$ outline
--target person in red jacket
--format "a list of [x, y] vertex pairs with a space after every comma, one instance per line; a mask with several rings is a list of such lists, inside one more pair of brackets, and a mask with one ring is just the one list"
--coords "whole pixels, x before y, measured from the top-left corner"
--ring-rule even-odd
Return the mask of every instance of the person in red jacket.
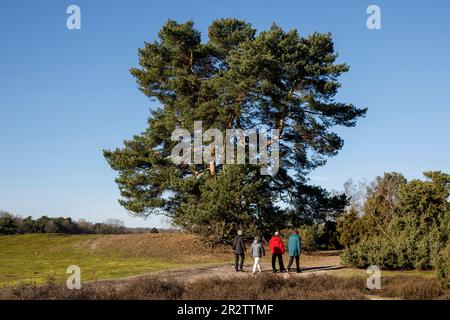
[[282, 254], [283, 256], [284, 252], [284, 245], [282, 240], [278, 231], [277, 231], [273, 237], [271, 239], [269, 243], [269, 247], [272, 255], [272, 264], [273, 272], [275, 273], [277, 272], [276, 265], [276, 259], [278, 258], [280, 270], [281, 272], [285, 272], [286, 270], [284, 267]]

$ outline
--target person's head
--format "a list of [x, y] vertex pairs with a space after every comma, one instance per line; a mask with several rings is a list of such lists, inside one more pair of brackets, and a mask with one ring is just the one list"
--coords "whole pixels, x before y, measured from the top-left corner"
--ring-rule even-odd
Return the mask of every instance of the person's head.
[[280, 232], [278, 231], [276, 231], [275, 234], [275, 236], [280, 236]]
[[254, 243], [259, 243], [260, 240], [259, 237], [255, 237], [254, 239]]
[[294, 234], [297, 234], [298, 236], [299, 232], [298, 230], [294, 230]]
[[238, 230], [237, 234], [240, 235], [242, 235], [242, 230]]

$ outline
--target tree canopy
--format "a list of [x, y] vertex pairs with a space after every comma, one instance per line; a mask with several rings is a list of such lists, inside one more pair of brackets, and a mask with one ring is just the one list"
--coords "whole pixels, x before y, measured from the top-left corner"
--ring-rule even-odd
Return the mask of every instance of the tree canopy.
[[[118, 172], [117, 181], [122, 197], [118, 202], [135, 215], [163, 214], [171, 217], [176, 224], [219, 240], [226, 240], [238, 228], [265, 233], [284, 226], [333, 218], [345, 205], [345, 197], [332, 196], [324, 189], [308, 185], [308, 175], [313, 169], [325, 164], [327, 158], [336, 155], [343, 146], [343, 141], [332, 129], [337, 126], [353, 127], [358, 118], [365, 115], [366, 109], [334, 100], [340, 86], [338, 77], [350, 69], [345, 63], [338, 63], [331, 34], [314, 33], [308, 36], [300, 36], [297, 30], [285, 31], [274, 23], [269, 30], [258, 33], [249, 23], [235, 19], [221, 19], [212, 22], [209, 28], [207, 43], [202, 43], [200, 32], [194, 28], [194, 22], [179, 23], [169, 20], [158, 33], [159, 39], [139, 49], [139, 67], [131, 69], [139, 88], [146, 96], [159, 102], [159, 107], [151, 111], [147, 130], [124, 142], [124, 148], [104, 151], [104, 155], [112, 168]], [[234, 165], [212, 162], [203, 164], [175, 164], [170, 160], [171, 151], [177, 142], [172, 141], [171, 133], [179, 127], [194, 132], [194, 121], [203, 121], [203, 128], [256, 130], [279, 129], [279, 171], [273, 176], [260, 175], [259, 164]]]

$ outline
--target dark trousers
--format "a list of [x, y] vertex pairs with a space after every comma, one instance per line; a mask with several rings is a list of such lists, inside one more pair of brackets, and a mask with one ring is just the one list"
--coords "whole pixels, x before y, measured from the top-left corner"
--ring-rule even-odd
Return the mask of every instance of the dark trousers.
[[[295, 255], [296, 268], [298, 272], [300, 269], [299, 263], [300, 257], [298, 254], [296, 257]], [[295, 256], [291, 256], [288, 264], [288, 269], [289, 271], [293, 263], [294, 257]]]
[[244, 254], [235, 254], [235, 269], [236, 271], [241, 270], [243, 270], [243, 267], [245, 256]]
[[284, 271], [285, 270], [283, 262], [282, 255], [281, 253], [275, 253], [273, 254], [272, 255], [272, 267], [275, 272], [276, 270], [276, 258], [278, 257], [279, 264], [280, 270], [280, 271]]

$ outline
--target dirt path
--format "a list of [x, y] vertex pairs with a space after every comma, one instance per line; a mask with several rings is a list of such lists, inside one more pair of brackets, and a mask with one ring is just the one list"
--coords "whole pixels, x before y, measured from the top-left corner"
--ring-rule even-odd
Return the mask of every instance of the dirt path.
[[[95, 283], [101, 285], [110, 286], [112, 285], [119, 288], [123, 285], [128, 285], [131, 281], [157, 278], [163, 280], [174, 280], [191, 283], [199, 280], [213, 278], [228, 279], [238, 277], [245, 277], [252, 276], [252, 259], [247, 257], [244, 266], [244, 272], [235, 272], [233, 263], [229, 263], [217, 265], [165, 270], [146, 274], [117, 279], [96, 280]], [[340, 263], [339, 251], [328, 251], [326, 252], [319, 252], [312, 254], [306, 254], [302, 256], [301, 263], [301, 273], [278, 273], [282, 277], [303, 277], [315, 274], [330, 274], [345, 267]], [[266, 256], [261, 263], [263, 273], [272, 273], [270, 256]], [[284, 261], [286, 266], [287, 261]]]
[[[244, 265], [244, 272], [235, 272], [233, 264], [222, 264], [224, 265], [209, 266], [180, 269], [170, 270], [166, 270], [158, 272], [149, 273], [144, 275], [133, 276], [119, 279], [97, 280], [94, 282], [109, 284], [114, 283], [118, 284], [123, 283], [128, 283], [129, 281], [142, 279], [157, 278], [163, 280], [176, 280], [182, 282], [189, 282], [191, 283], [203, 279], [214, 278], [227, 279], [239, 277], [246, 277], [252, 275], [251, 270], [251, 265]], [[310, 267], [303, 267], [302, 272], [298, 274], [294, 272], [290, 273], [279, 273], [280, 276], [285, 277], [297, 276], [301, 277], [319, 273], [322, 274], [331, 273], [336, 270], [344, 268], [342, 265], [325, 265], [324, 266]], [[266, 267], [261, 273], [273, 273], [270, 268]]]

